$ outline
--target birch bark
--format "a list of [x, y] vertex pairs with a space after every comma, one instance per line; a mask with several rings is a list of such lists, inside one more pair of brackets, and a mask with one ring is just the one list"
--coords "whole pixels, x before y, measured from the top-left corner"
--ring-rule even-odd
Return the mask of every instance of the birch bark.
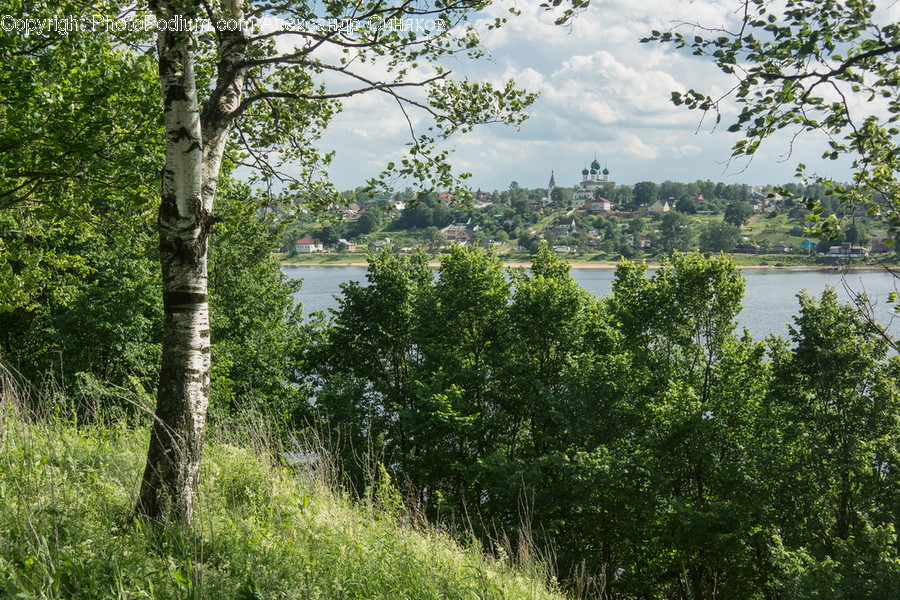
[[[201, 113], [194, 71], [195, 42], [192, 31], [164, 30], [158, 34], [159, 74], [165, 114], [166, 160], [162, 174], [161, 199], [158, 221], [163, 288], [164, 318], [162, 358], [155, 416], [147, 459], [136, 511], [148, 519], [192, 523], [200, 470], [210, 383], [210, 333], [207, 291], [207, 252], [213, 205], [220, 168], [234, 112], [239, 104], [243, 77], [241, 65], [248, 38], [240, 31], [219, 34], [220, 60], [216, 86]], [[160, 3], [155, 6], [159, 18], [170, 19], [180, 14], [196, 13], [199, 7], [191, 3], [176, 4]], [[233, 18], [243, 18], [239, 0], [225, 0], [226, 8]]]

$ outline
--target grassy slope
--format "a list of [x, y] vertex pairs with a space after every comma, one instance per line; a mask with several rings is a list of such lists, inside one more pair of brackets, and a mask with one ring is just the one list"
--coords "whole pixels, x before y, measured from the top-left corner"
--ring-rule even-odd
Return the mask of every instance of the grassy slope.
[[130, 517], [146, 447], [146, 434], [123, 428], [77, 428], [67, 425], [29, 425], [6, 413], [0, 421], [0, 597], [34, 598], [387, 599], [558, 599], [562, 596], [547, 590], [536, 571], [529, 574], [497, 561], [485, 560], [477, 549], [462, 549], [443, 534], [404, 527], [383, 508], [353, 506], [326, 490], [324, 486], [285, 468], [273, 468], [260, 453], [224, 443], [208, 444], [197, 531], [190, 533], [171, 527], [161, 529], [142, 525]]

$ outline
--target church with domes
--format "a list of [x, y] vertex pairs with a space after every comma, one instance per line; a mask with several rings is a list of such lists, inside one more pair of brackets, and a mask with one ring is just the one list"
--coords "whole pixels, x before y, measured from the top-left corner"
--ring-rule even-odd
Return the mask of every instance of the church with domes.
[[611, 194], [615, 184], [609, 177], [610, 173], [607, 168], [600, 169], [601, 165], [595, 157], [589, 168], [585, 168], [582, 172], [582, 179], [573, 195], [573, 207], [577, 209], [607, 211], [611, 210], [611, 202], [604, 197], [604, 193]]

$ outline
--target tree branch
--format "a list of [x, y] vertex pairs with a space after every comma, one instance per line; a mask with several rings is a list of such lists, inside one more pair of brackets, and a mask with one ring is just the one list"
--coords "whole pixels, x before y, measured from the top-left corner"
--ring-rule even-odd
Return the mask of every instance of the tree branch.
[[263, 91], [255, 94], [244, 99], [241, 104], [235, 112], [235, 117], [240, 116], [253, 104], [264, 99], [282, 99], [312, 101], [319, 101], [353, 97], [360, 94], [372, 91], [382, 91], [409, 104], [423, 109], [435, 114], [431, 108], [424, 104], [394, 93], [394, 89], [408, 87], [421, 87], [446, 78], [449, 73], [443, 73], [421, 81], [411, 82], [379, 83], [368, 79], [360, 75], [335, 67], [320, 65], [320, 67], [347, 75], [367, 84], [366, 86], [342, 92], [337, 92], [325, 94], [304, 94], [289, 92]]

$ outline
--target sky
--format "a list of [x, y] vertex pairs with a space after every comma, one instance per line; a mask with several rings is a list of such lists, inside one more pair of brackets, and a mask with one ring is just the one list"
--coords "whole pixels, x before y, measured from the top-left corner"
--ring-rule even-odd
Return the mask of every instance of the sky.
[[[752, 161], [729, 161], [731, 146], [741, 137], [726, 130], [737, 110], [733, 105], [725, 108], [722, 125], [715, 130], [712, 119], [671, 103], [670, 92], [692, 88], [717, 96], [733, 83], [709, 62], [668, 45], [638, 42], [652, 30], [667, 30], [680, 21], [699, 22], [713, 27], [735, 22], [738, 0], [658, 0], [652, 3], [629, 0], [596, 0], [568, 26], [553, 25], [554, 15], [539, 8], [539, 2], [502, 0], [492, 5], [476, 23], [485, 25], [514, 6], [522, 12], [501, 29], [482, 33], [482, 42], [491, 58], [449, 63], [454, 75], [500, 83], [512, 77], [523, 88], [541, 93], [521, 128], [496, 125], [483, 126], [452, 140], [454, 169], [473, 173], [470, 186], [488, 191], [507, 189], [513, 180], [526, 189], [546, 187], [552, 171], [559, 186], [576, 186], [582, 170], [596, 158], [617, 183], [631, 185], [639, 181], [694, 181], [699, 179], [764, 186], [795, 181], [796, 164], [803, 162], [814, 172], [845, 180], [849, 178], [849, 162], [820, 160], [826, 146], [823, 137], [807, 133], [797, 139], [789, 156], [787, 135], [766, 141]], [[409, 136], [403, 116], [384, 95], [368, 94], [345, 102], [343, 112], [332, 122], [320, 145], [323, 150], [335, 150], [336, 157], [328, 172], [338, 189], [352, 189], [380, 171], [388, 161], [398, 159]]]

